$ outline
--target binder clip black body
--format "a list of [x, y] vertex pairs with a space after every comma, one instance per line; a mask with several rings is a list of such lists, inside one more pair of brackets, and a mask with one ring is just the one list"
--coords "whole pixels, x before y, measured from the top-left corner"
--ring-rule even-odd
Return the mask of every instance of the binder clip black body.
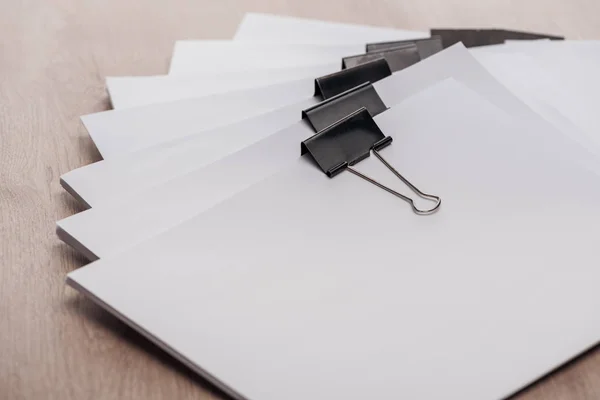
[[421, 60], [443, 50], [442, 38], [439, 36], [433, 35], [429, 38], [412, 40], [408, 40], [385, 42], [372, 43], [366, 45], [366, 52], [370, 54], [390, 51], [404, 47], [411, 47], [415, 49]]
[[[392, 143], [392, 138], [384, 135], [376, 123], [373, 117], [387, 109], [371, 83], [366, 82], [358, 86], [330, 98], [315, 106], [303, 111], [302, 116], [312, 127], [316, 134], [301, 143], [301, 155], [309, 154], [323, 172], [331, 178], [344, 171], [348, 171], [372, 184], [409, 203], [416, 214], [423, 215], [428, 215], [437, 211], [441, 204], [441, 198], [420, 191], [397, 171], [381, 156], [380, 151]], [[412, 199], [384, 185], [354, 169], [353, 165], [370, 156], [371, 152], [393, 173], [415, 193], [422, 198], [435, 202], [432, 208], [424, 210], [417, 208]]]
[[376, 59], [381, 58], [386, 60], [392, 72], [397, 72], [417, 63], [422, 60], [442, 50], [442, 42], [440, 37], [433, 37], [425, 39], [374, 43], [366, 44], [366, 53], [342, 58], [342, 69], [351, 68]]
[[380, 56], [356, 65], [354, 67], [337, 72], [315, 79], [315, 96], [319, 96], [324, 100], [331, 98], [366, 82], [374, 83], [382, 79], [391, 75], [392, 71], [386, 59]]
[[503, 44], [507, 40], [538, 40], [542, 39], [557, 40], [564, 40], [564, 37], [550, 35], [516, 31], [497, 29], [431, 29], [431, 36], [436, 35], [441, 37], [444, 49], [462, 41], [466, 48], [499, 44]]
[[343, 58], [341, 71], [315, 79], [315, 96], [319, 96], [325, 100], [366, 82], [374, 83], [396, 72], [406, 68], [442, 50], [442, 41], [438, 36], [425, 39], [366, 44], [366, 54], [355, 55]]
[[381, 58], [386, 60], [392, 72], [399, 71], [417, 63], [421, 60], [417, 47], [413, 44], [405, 44], [394, 48], [370, 52], [363, 54], [346, 57], [342, 59], [342, 69], [352, 68], [373, 60], [379, 59]]

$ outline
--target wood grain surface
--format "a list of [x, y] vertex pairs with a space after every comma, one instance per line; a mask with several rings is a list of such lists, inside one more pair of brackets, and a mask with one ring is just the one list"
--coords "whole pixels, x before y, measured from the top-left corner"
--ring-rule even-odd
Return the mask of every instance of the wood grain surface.
[[[55, 237], [55, 221], [82, 210], [59, 186], [59, 175], [100, 159], [78, 116], [106, 109], [109, 105], [103, 79], [109, 75], [165, 74], [175, 39], [230, 38], [245, 11], [255, 11], [419, 30], [431, 27], [502, 27], [566, 35], [570, 38], [600, 39], [600, 1], [591, 0], [213, 0], [0, 0], [0, 399], [220, 399], [224, 397], [142, 337], [65, 285], [65, 275], [86, 262]], [[600, 399], [600, 351], [592, 351], [514, 397], [520, 400]]]

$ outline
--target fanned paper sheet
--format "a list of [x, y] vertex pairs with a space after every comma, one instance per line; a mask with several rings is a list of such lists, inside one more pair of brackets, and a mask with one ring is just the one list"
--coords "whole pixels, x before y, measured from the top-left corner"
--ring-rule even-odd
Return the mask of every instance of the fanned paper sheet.
[[[598, 176], [572, 164], [560, 163], [535, 144], [536, 133], [456, 81], [444, 81], [375, 118], [380, 128], [396, 140], [382, 155], [421, 188], [443, 196], [442, 210], [432, 219], [414, 215], [406, 203], [347, 172], [329, 180], [307, 158], [298, 156], [287, 168], [179, 226], [120, 255], [94, 263], [70, 274], [68, 282], [234, 397], [254, 399], [407, 398], [499, 399], [507, 396], [595, 344], [600, 334], [600, 322], [590, 318], [600, 305], [595, 284], [600, 277], [600, 271], [588, 260], [596, 258], [594, 241], [600, 232]], [[398, 181], [373, 158], [360, 163], [360, 170], [398, 188]]]
[[[198, 214], [207, 207], [273, 173], [293, 159], [298, 149], [299, 137], [308, 137], [314, 133], [307, 124], [298, 121], [296, 110], [310, 107], [312, 100], [303, 104], [296, 104], [271, 113], [199, 135], [187, 140], [133, 154], [129, 157], [90, 166], [64, 176], [65, 185], [88, 203], [92, 203], [94, 208], [58, 222], [62, 238], [92, 259], [110, 256]], [[539, 132], [545, 143], [545, 151], [558, 153], [557, 157], [577, 163], [587, 162], [587, 167], [600, 172], [595, 156], [538, 116], [500, 85], [459, 45], [411, 68], [379, 82], [375, 85], [385, 104], [393, 108], [407, 98], [410, 81], [415, 92], [436, 82], [440, 72], [454, 72], [452, 76], [459, 77], [484, 94], [490, 101], [517, 115]], [[210, 167], [211, 163], [248, 145], [271, 136], [281, 136], [252, 147], [264, 149], [262, 153], [248, 159], [243, 175], [227, 164]], [[206, 174], [207, 165], [210, 171], [225, 171], [217, 177]], [[289, 145], [274, 145], [283, 141]]]
[[[251, 13], [244, 16], [232, 40], [184, 40], [175, 42], [168, 75], [107, 77], [107, 88], [114, 110], [83, 116], [81, 120], [104, 160], [61, 175], [63, 187], [90, 209], [57, 222], [58, 237], [94, 262], [68, 274], [68, 283], [237, 400], [420, 399], [494, 400], [508, 397], [600, 342], [597, 238], [600, 233], [600, 118], [595, 106], [600, 102], [599, 41], [560, 41], [556, 33], [536, 35], [500, 29], [431, 29], [443, 37], [433, 37], [427, 32]], [[348, 114], [380, 102], [384, 105], [372, 119], [391, 144], [380, 151], [383, 158], [418, 189], [441, 197], [441, 207], [431, 216], [413, 214], [410, 201], [420, 210], [432, 207], [372, 155], [370, 148], [360, 148], [359, 157], [334, 165], [341, 173], [330, 179], [301, 148], [301, 143], [317, 133], [302, 110], [352, 104], [351, 109], [328, 111], [328, 122], [343, 127], [317, 151], [346, 157], [364, 142], [342, 142], [365, 127], [349, 125]], [[325, 79], [338, 95], [324, 103], [321, 89]], [[342, 59], [351, 56], [357, 64], [343, 70]], [[372, 87], [368, 101], [354, 96]], [[460, 36], [468, 46], [452, 45]]]

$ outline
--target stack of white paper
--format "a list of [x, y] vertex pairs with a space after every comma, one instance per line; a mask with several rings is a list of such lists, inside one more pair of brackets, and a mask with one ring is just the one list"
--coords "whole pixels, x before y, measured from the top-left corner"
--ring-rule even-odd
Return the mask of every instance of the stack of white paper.
[[[247, 13], [232, 41], [180, 41], [175, 44], [170, 73], [163, 76], [106, 78], [113, 110], [81, 117], [104, 160], [61, 176], [63, 187], [90, 209], [58, 222], [58, 236], [94, 262], [68, 275], [67, 282], [235, 398], [256, 400], [307, 399], [497, 399], [509, 396], [597, 343], [600, 338], [600, 295], [595, 287], [600, 277], [595, 241], [600, 233], [600, 119], [594, 109], [600, 81], [594, 74], [600, 62], [598, 42], [526, 40], [467, 49], [451, 37], [426, 40], [430, 33], [325, 22]], [[301, 143], [317, 133], [302, 111], [340, 104], [370, 87], [386, 108], [372, 117], [380, 131], [394, 141], [379, 154], [419, 189], [442, 198], [441, 208], [429, 217], [415, 214], [408, 203], [355, 175], [363, 174], [413, 200], [419, 210], [432, 207], [372, 156], [329, 179], [308, 154], [301, 155]], [[374, 43], [387, 49], [356, 58], [362, 64], [343, 73], [359, 86], [324, 103], [314, 79], [328, 75], [338, 80], [343, 58], [362, 54]], [[351, 151], [337, 143], [350, 127], [317, 150], [322, 154], [346, 154]], [[353, 74], [376, 65], [388, 68], [387, 76], [375, 79]], [[335, 129], [347, 115], [371, 104], [353, 103], [351, 112], [326, 116]]]

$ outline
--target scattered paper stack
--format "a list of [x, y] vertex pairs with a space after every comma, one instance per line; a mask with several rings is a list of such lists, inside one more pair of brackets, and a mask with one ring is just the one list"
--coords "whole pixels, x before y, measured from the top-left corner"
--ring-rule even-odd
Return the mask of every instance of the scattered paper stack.
[[231, 41], [177, 41], [168, 76], [106, 78], [114, 110], [81, 117], [104, 160], [62, 175], [62, 186], [90, 209], [58, 222], [59, 237], [95, 262], [69, 274], [67, 282], [235, 398], [256, 400], [357, 399], [497, 399], [507, 397], [597, 343], [600, 338], [600, 272], [597, 242], [600, 232], [600, 117], [596, 107], [600, 102], [600, 44], [592, 41], [549, 40], [558, 37], [497, 30], [436, 30], [421, 32], [340, 24], [248, 13]]

